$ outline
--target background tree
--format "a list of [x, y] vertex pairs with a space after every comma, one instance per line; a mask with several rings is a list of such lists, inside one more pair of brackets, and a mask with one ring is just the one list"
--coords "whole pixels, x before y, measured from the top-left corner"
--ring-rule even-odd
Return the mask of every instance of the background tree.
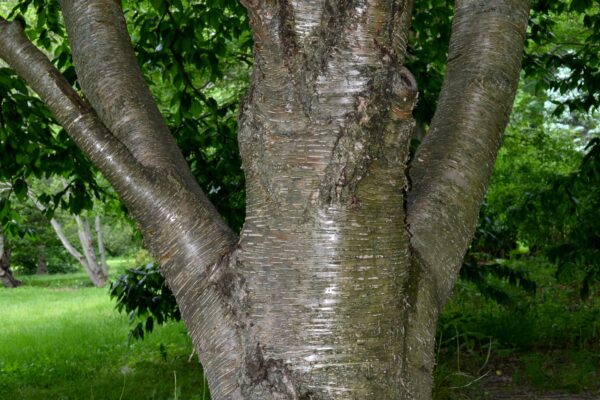
[[14, 277], [10, 267], [10, 251], [5, 240], [4, 235], [0, 228], [0, 278], [4, 286], [8, 288], [12, 288], [20, 286], [21, 282]]

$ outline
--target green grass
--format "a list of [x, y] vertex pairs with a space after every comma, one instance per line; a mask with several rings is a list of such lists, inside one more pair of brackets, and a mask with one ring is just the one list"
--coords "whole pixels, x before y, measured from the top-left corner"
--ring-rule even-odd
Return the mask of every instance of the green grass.
[[[66, 275], [20, 276], [26, 285], [17, 289], [0, 290], [0, 400], [53, 400], [96, 399], [119, 400], [156, 399], [199, 400], [208, 399], [207, 389], [196, 356], [188, 363], [192, 347], [182, 324], [173, 323], [158, 328], [143, 341], [127, 344], [129, 328], [126, 316], [117, 314], [105, 288], [92, 288], [85, 273], [80, 272]], [[504, 307], [484, 298], [470, 283], [458, 282], [455, 295], [446, 307], [440, 321], [437, 359], [435, 400], [480, 399], [490, 377], [508, 377], [513, 386], [527, 385], [540, 392], [554, 390], [570, 393], [600, 393], [600, 284], [590, 299], [581, 301], [577, 284], [556, 283], [552, 269], [546, 264], [529, 260], [523, 268], [531, 268], [540, 287], [535, 295], [528, 295], [512, 287], [515, 304]], [[111, 277], [115, 277], [132, 263], [128, 258], [110, 260]]]
[[192, 347], [182, 324], [173, 323], [158, 328], [143, 341], [128, 344], [127, 339], [129, 328], [126, 317], [117, 314], [105, 288], [85, 287], [88, 280], [84, 273], [26, 278], [24, 287], [0, 291], [0, 399], [55, 400], [90, 399], [180, 399], [208, 399], [207, 390], [200, 366], [195, 356], [188, 362]]

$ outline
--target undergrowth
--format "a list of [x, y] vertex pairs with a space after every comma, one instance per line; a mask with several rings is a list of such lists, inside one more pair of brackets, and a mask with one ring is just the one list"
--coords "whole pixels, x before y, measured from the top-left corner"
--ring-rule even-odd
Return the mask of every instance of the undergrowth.
[[515, 267], [528, 269], [539, 286], [536, 294], [527, 294], [500, 280], [495, 283], [511, 294], [512, 302], [508, 305], [502, 305], [483, 296], [472, 283], [461, 281], [456, 286], [454, 296], [445, 308], [439, 321], [437, 341], [434, 400], [464, 399], [487, 399], [490, 391], [499, 387], [508, 388], [530, 387], [534, 391], [556, 391], [570, 393], [592, 392], [600, 394], [600, 297], [594, 294], [584, 301], [581, 297], [578, 282], [557, 283], [552, 266], [539, 259], [529, 259], [524, 261], [518, 261]]

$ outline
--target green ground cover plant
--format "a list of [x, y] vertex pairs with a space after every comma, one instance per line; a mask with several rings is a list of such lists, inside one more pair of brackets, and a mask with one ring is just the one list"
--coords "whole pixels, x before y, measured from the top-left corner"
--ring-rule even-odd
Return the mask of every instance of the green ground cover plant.
[[535, 394], [553, 391], [574, 394], [585, 393], [591, 396], [600, 396], [600, 298], [596, 296], [581, 300], [579, 282], [575, 280], [571, 283], [557, 282], [555, 278], [556, 268], [542, 257], [532, 257], [512, 262], [514, 269], [527, 271], [538, 284], [536, 294], [526, 293], [505, 280], [499, 280], [494, 284], [511, 294], [512, 302], [508, 304], [501, 304], [483, 295], [475, 284], [464, 280], [457, 284], [454, 296], [445, 308], [441, 318], [438, 335], [435, 400], [466, 399], [489, 399], [489, 392], [499, 381], [504, 391], [526, 387]]

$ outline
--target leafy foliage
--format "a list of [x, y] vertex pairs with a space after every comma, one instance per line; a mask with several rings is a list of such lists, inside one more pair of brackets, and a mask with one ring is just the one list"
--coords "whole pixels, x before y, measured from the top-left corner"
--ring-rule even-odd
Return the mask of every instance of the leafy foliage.
[[[558, 92], [567, 97], [560, 100], [555, 100], [557, 116], [566, 110], [586, 112], [600, 104], [600, 6], [596, 0], [533, 0], [523, 65], [525, 76], [536, 82], [536, 94], [542, 95], [549, 90]], [[407, 65], [419, 82], [419, 102], [415, 111], [415, 117], [420, 123], [428, 125], [434, 115], [438, 95], [441, 89], [444, 74], [450, 36], [454, 2], [447, 0], [416, 0], [413, 15], [412, 31], [409, 40]]]
[[494, 277], [507, 282], [513, 286], [518, 286], [528, 293], [535, 294], [537, 284], [523, 271], [513, 268], [506, 261], [517, 246], [516, 237], [516, 232], [509, 227], [500, 223], [497, 216], [490, 214], [485, 204], [480, 214], [479, 224], [470, 248], [463, 263], [460, 273], [460, 277], [475, 284], [479, 290], [481, 294], [502, 304], [510, 306], [513, 302], [511, 296], [503, 287], [494, 284], [490, 277]]
[[129, 0], [123, 4], [137, 57], [153, 93], [157, 99], [162, 113], [176, 138], [194, 174], [202, 187], [224, 217], [235, 230], [240, 230], [244, 216], [244, 181], [237, 143], [237, 129], [236, 118], [239, 98], [246, 88], [251, 60], [251, 38], [247, 23], [246, 12], [238, 1], [230, 0], [208, 1], [190, 1], [186, 0], [160, 1]]
[[135, 324], [129, 335], [130, 339], [143, 339], [145, 334], [153, 331], [155, 323], [160, 325], [170, 320], [181, 320], [180, 312], [174, 297], [154, 263], [149, 263], [144, 267], [129, 269], [115, 281], [111, 285], [109, 294], [113, 298], [117, 300], [117, 311], [128, 313], [130, 324]]
[[63, 247], [45, 216], [38, 211], [26, 206], [19, 205], [19, 211], [21, 218], [19, 233], [17, 236], [11, 235], [10, 241], [11, 247], [11, 258], [17, 272], [28, 274], [32, 274], [36, 273], [40, 262], [46, 263], [47, 273], [60, 273], [73, 272], [75, 269], [71, 263], [72, 259]]
[[451, 24], [454, 5], [454, 1], [444, 0], [417, 0], [414, 7], [411, 33], [408, 50], [407, 67], [411, 70], [419, 84], [419, 99], [415, 113], [416, 120], [427, 125], [431, 120], [436, 108], [437, 98], [442, 86], [451, 31]]
[[[539, 225], [535, 236], [530, 235], [530, 240], [544, 250], [551, 260], [558, 263], [558, 276], [581, 276], [582, 281], [581, 294], [584, 298], [589, 295], [591, 283], [600, 277], [600, 138], [595, 137], [588, 145], [586, 154], [577, 170], [567, 175], [557, 175], [552, 178], [544, 189], [528, 197], [521, 210], [530, 210], [535, 207], [536, 221], [543, 219], [547, 222]], [[523, 212], [520, 216], [525, 220], [533, 217]], [[552, 243], [547, 243], [547, 238], [553, 238]]]
[[[56, 176], [68, 177], [70, 184], [74, 189], [69, 196], [62, 198], [63, 190], [56, 199], [56, 203], [76, 214], [91, 204], [92, 197], [101, 191], [96, 181], [96, 171], [69, 138], [64, 130], [55, 123], [48, 109], [14, 72], [0, 65], [0, 182], [9, 182], [18, 200], [24, 200], [27, 196], [28, 182], [33, 178], [41, 179]], [[55, 64], [72, 83], [75, 77], [66, 42], [57, 40], [65, 35], [59, 18], [58, 2], [47, 2], [26, 0], [16, 5], [8, 18], [21, 15], [20, 19], [25, 20], [22, 15], [34, 15], [29, 20], [26, 31], [37, 45], [56, 55]], [[4, 212], [0, 211], [0, 223], [7, 224], [11, 219], [7, 212], [12, 206], [11, 195], [2, 202]]]
[[557, 115], [568, 108], [572, 111], [587, 111], [599, 105], [600, 98], [600, 5], [595, 0], [569, 0], [547, 1], [539, 0], [533, 2], [530, 23], [530, 31], [524, 63], [525, 74], [536, 80], [538, 91], [553, 90], [567, 96], [563, 99], [555, 101]]

